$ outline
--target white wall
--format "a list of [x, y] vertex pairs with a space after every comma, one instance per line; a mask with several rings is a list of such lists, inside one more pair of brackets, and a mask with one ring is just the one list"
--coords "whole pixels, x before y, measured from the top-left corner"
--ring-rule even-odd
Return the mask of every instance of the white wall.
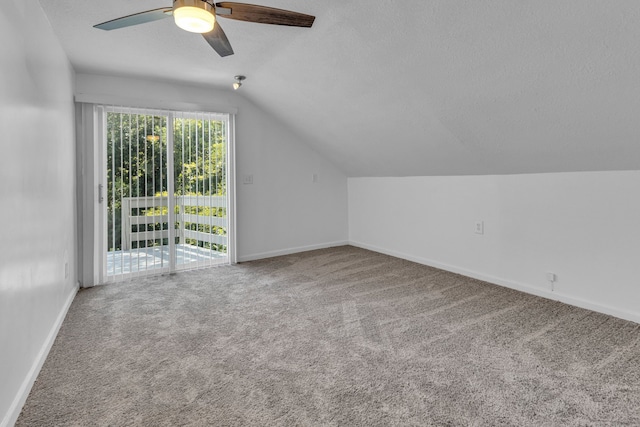
[[[10, 425], [16, 419], [76, 290], [75, 265], [75, 173], [73, 99], [73, 72], [37, 0], [3, 0], [0, 5], [0, 124], [0, 222], [2, 226], [0, 252], [0, 425]], [[68, 262], [68, 273], [65, 278], [65, 262]]]
[[[613, 315], [640, 323], [640, 225], [640, 171], [621, 171], [485, 176], [386, 178], [349, 178], [349, 239], [352, 244], [463, 274]], [[553, 272], [558, 276], [554, 291], [546, 278], [545, 272]], [[475, 221], [484, 221], [484, 235], [475, 234]]]
[[[238, 92], [210, 89], [166, 82], [78, 73], [76, 81], [76, 95], [78, 99], [100, 99], [119, 104], [160, 108], [206, 109], [223, 112], [236, 112], [237, 238], [237, 252], [239, 261], [243, 261], [316, 248], [345, 244], [347, 240], [347, 176], [318, 154], [281, 122], [266, 113], [241, 95], [242, 91], [250, 91], [250, 80]], [[243, 175], [253, 175], [253, 185], [242, 184]], [[313, 173], [318, 173], [319, 182], [312, 183]]]
[[[260, 258], [293, 252], [347, 243], [347, 177], [331, 163], [310, 148], [299, 138], [270, 116], [264, 114], [250, 103], [240, 107], [237, 120], [237, 171], [238, 253], [240, 261]], [[253, 175], [253, 185], [242, 184], [242, 177], [247, 174]], [[312, 177], [314, 173], [318, 175], [318, 182], [314, 184]]]

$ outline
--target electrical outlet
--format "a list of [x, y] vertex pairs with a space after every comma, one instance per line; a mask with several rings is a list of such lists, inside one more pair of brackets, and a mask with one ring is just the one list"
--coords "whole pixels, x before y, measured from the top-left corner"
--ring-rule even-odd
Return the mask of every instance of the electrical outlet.
[[64, 277], [66, 280], [69, 276], [69, 263], [67, 262], [65, 262], [64, 267]]
[[319, 174], [317, 173], [313, 173], [312, 176], [312, 182], [314, 183], [318, 183], [319, 181]]
[[253, 184], [253, 175], [249, 174], [245, 174], [247, 175], [243, 175], [243, 184]]
[[484, 222], [482, 221], [476, 221], [475, 226], [475, 233], [478, 234], [484, 234]]

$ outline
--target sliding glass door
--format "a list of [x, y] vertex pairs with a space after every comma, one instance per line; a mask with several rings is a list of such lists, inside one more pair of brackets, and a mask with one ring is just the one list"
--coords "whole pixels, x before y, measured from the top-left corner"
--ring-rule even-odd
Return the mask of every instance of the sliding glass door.
[[171, 272], [182, 269], [202, 267], [229, 262], [230, 237], [229, 186], [229, 116], [224, 114], [175, 112], [105, 107], [99, 112], [102, 132], [102, 162], [103, 177], [99, 193], [103, 229], [101, 246], [103, 254], [102, 283], [135, 276]]

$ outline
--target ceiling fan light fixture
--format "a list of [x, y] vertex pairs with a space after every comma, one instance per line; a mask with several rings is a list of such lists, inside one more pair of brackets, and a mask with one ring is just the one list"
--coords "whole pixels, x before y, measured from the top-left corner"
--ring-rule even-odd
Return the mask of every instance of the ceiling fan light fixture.
[[213, 30], [215, 23], [215, 11], [212, 5], [202, 0], [174, 0], [173, 7], [173, 14], [176, 25], [186, 31], [197, 33], [207, 33]]

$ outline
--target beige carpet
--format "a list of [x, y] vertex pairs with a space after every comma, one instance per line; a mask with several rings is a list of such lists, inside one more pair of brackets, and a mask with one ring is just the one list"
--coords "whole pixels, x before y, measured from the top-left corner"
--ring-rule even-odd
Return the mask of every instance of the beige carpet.
[[299, 425], [303, 426], [476, 425], [576, 425], [640, 425], [640, 325], [492, 285], [428, 267], [352, 247], [340, 247], [242, 264], [93, 288], [79, 292], [18, 421], [19, 426], [179, 426], [186, 425], [241, 426]]

